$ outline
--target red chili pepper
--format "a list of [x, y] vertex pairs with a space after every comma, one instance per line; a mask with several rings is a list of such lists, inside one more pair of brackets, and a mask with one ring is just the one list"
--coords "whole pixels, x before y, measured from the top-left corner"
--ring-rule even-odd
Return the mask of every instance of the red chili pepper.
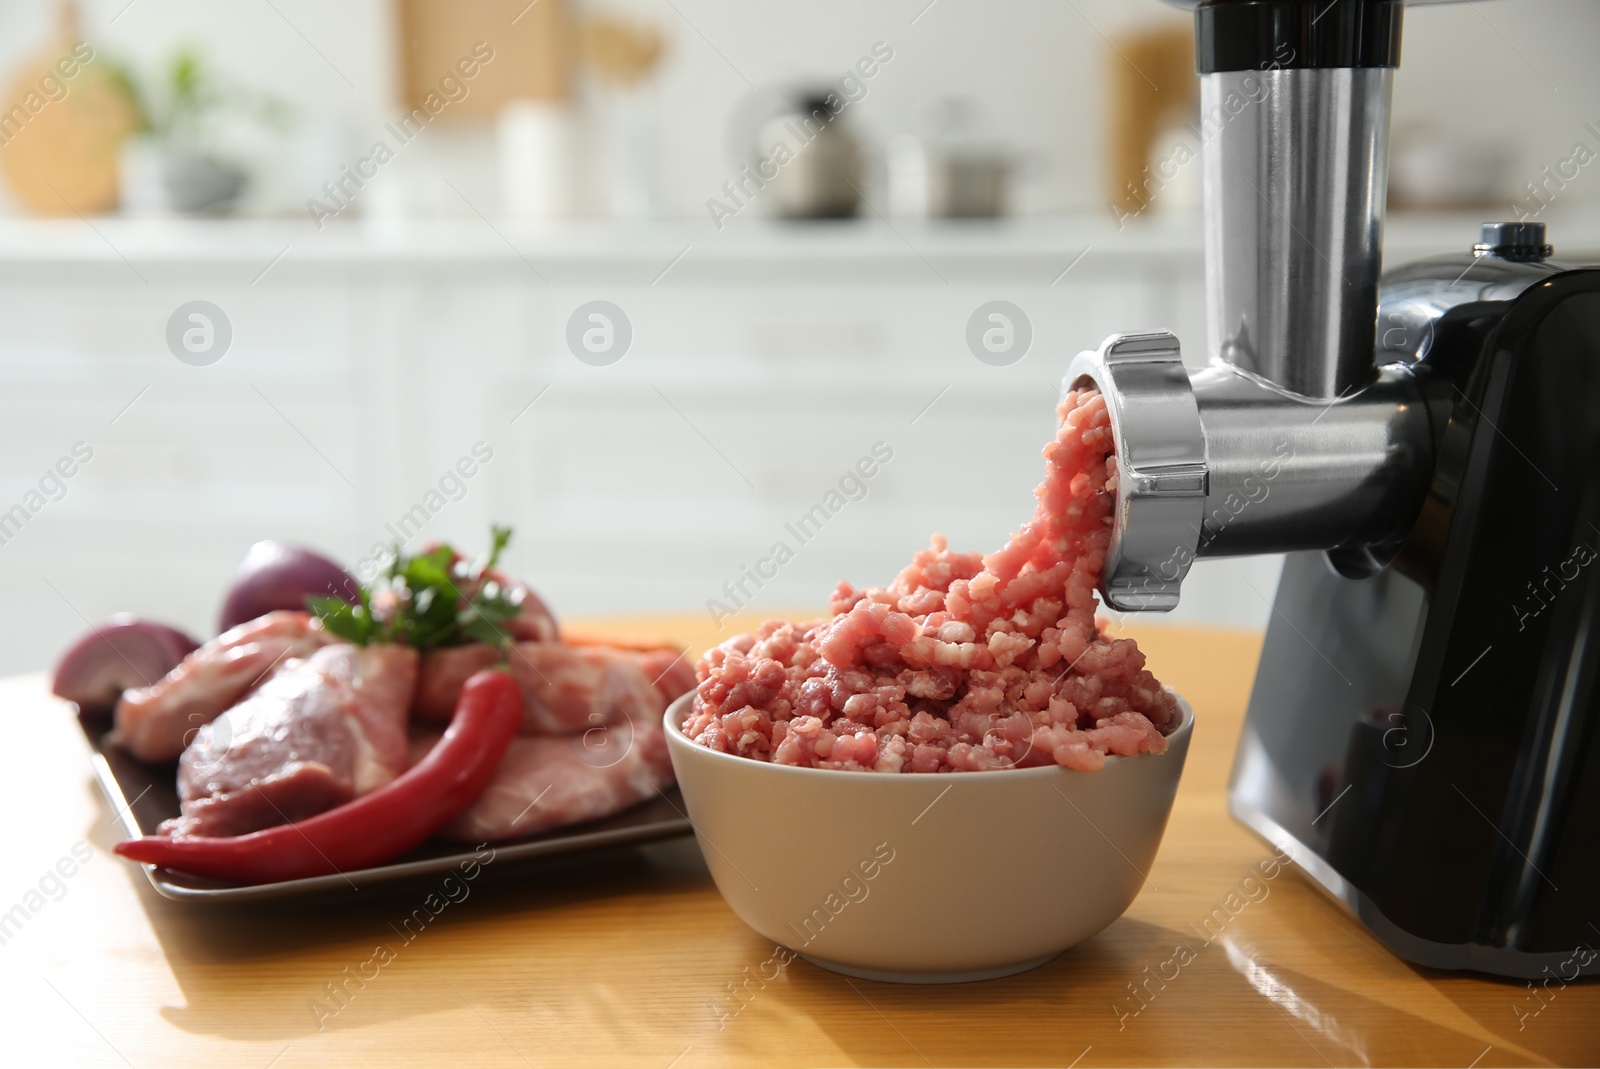
[[449, 823], [476, 800], [489, 783], [522, 721], [522, 690], [504, 670], [487, 669], [474, 674], [462, 688], [451, 723], [437, 744], [421, 761], [388, 784], [346, 804], [304, 820], [236, 837], [145, 837], [118, 843], [114, 852], [130, 859], [203, 876], [249, 883], [271, 883], [317, 876], [376, 865], [412, 848]]

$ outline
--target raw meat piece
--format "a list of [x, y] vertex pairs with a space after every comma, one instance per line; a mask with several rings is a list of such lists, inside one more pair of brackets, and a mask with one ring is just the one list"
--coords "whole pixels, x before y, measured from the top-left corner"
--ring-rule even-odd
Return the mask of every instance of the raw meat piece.
[[325, 647], [308, 658], [287, 663], [249, 697], [200, 731], [180, 760], [178, 780], [183, 816], [163, 827], [173, 835], [232, 836], [308, 817], [384, 785], [407, 767], [406, 720], [416, 676], [417, 656], [412, 648], [394, 645], [353, 646], [344, 644]]
[[660, 650], [643, 653], [638, 658], [639, 666], [668, 704], [680, 696], [694, 689], [697, 683], [694, 661], [683, 651]]
[[[524, 691], [524, 734], [566, 734], [631, 717], [636, 721], [661, 716], [670, 698], [685, 692], [693, 682], [659, 653], [644, 654], [598, 646], [570, 647], [557, 643], [515, 642], [507, 664]], [[422, 658], [413, 711], [419, 720], [444, 723], [449, 720], [462, 684], [475, 672], [498, 662], [500, 653], [486, 643], [426, 651]]]
[[[520, 838], [559, 827], [608, 817], [638, 804], [675, 782], [659, 713], [650, 716], [628, 718], [604, 728], [567, 736], [520, 736], [514, 739], [493, 780], [476, 802], [440, 834], [447, 838], [475, 843]], [[420, 759], [438, 739], [439, 733], [425, 730], [414, 733], [411, 745], [412, 760]]]
[[669, 703], [694, 688], [697, 682], [694, 661], [683, 648], [671, 639], [655, 635], [606, 632], [575, 631], [569, 628], [562, 632], [562, 642], [572, 647], [600, 647], [633, 653], [638, 656], [638, 664]]
[[521, 590], [522, 599], [518, 615], [510, 620], [507, 627], [508, 637], [515, 641], [557, 642], [560, 638], [559, 630], [555, 617], [546, 604], [528, 585], [497, 572], [491, 572], [490, 576], [509, 590]]
[[177, 759], [199, 728], [215, 719], [268, 677], [287, 658], [305, 656], [337, 639], [322, 630], [310, 613], [299, 611], [275, 611], [236, 627], [205, 643], [154, 685], [124, 692], [115, 709], [115, 741], [139, 759], [153, 763]]
[[1054, 763], [1078, 770], [1098, 770], [1108, 754], [1162, 753], [1176, 720], [1176, 700], [1148, 671], [1134, 641], [1108, 638], [1095, 622], [1096, 592], [1109, 542], [1118, 481], [1111, 429], [1103, 397], [1094, 389], [1073, 390], [1061, 404], [1059, 433], [1044, 451], [1046, 470], [1034, 516], [1002, 549], [987, 556], [952, 552], [939, 534], [888, 587], [857, 590], [841, 582], [831, 601], [831, 618], [798, 625], [772, 620], [707, 652], [700, 664], [698, 695], [682, 729], [690, 739], [711, 749], [784, 764], [831, 769], [900, 772], [975, 771]]

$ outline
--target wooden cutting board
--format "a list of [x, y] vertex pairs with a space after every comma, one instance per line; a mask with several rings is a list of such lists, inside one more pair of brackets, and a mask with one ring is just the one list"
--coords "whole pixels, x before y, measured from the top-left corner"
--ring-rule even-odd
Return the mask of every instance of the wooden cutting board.
[[493, 119], [508, 101], [524, 99], [558, 101], [569, 98], [572, 60], [575, 48], [569, 16], [563, 0], [396, 0], [402, 104], [408, 109], [425, 108], [446, 121]]
[[48, 216], [102, 213], [114, 209], [119, 202], [118, 158], [123, 142], [141, 126], [138, 108], [108, 63], [81, 36], [73, 2], [59, 4], [57, 29], [50, 42], [20, 66], [0, 97], [0, 164], [14, 197], [31, 210]]
[[125, 139], [139, 129], [139, 111], [109, 65], [79, 34], [76, 3], [60, 3], [52, 40], [20, 66], [0, 97], [0, 166], [15, 198], [36, 213], [63, 216], [108, 212], [117, 206], [117, 156]]

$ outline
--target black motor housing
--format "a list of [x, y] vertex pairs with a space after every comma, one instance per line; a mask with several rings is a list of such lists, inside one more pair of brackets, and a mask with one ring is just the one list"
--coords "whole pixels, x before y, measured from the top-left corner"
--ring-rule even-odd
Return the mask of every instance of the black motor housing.
[[1479, 246], [1473, 257], [1441, 257], [1386, 275], [1380, 288], [1379, 361], [1407, 361], [1422, 385], [1434, 429], [1435, 470], [1419, 519], [1383, 568], [1361, 579], [1320, 552], [1289, 555], [1278, 591], [1230, 787], [1231, 812], [1266, 838], [1290, 848], [1305, 869], [1396, 953], [1420, 964], [1530, 978], [1600, 974], [1600, 737], [1600, 269], [1549, 263], [1543, 247]]

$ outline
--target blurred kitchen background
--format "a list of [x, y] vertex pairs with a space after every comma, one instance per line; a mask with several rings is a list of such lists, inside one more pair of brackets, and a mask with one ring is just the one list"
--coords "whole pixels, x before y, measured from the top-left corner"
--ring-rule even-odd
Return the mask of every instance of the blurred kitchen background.
[[[836, 580], [884, 583], [936, 529], [960, 549], [995, 549], [1028, 513], [1061, 372], [1072, 355], [1115, 331], [1167, 326], [1204, 360], [1198, 151], [1208, 122], [1199, 115], [1187, 16], [1155, 0], [915, 0], [749, 4], [725, 0], [95, 0], [6, 0], [0, 10], [0, 589], [8, 613], [0, 671], [40, 668], [88, 621], [131, 610], [209, 634], [228, 575], [250, 542], [268, 537], [307, 542], [356, 565], [385, 543], [450, 539], [479, 547], [492, 519], [516, 526], [511, 561], [564, 616], [819, 609]], [[1559, 253], [1600, 247], [1600, 5], [1590, 0], [1484, 0], [1411, 9], [1396, 90], [1387, 263], [1469, 247], [1482, 219], [1544, 219]], [[1173, 619], [1261, 626], [1277, 575], [1273, 560], [1200, 564]], [[892, 453], [868, 481], [847, 476], [875, 448]]]

